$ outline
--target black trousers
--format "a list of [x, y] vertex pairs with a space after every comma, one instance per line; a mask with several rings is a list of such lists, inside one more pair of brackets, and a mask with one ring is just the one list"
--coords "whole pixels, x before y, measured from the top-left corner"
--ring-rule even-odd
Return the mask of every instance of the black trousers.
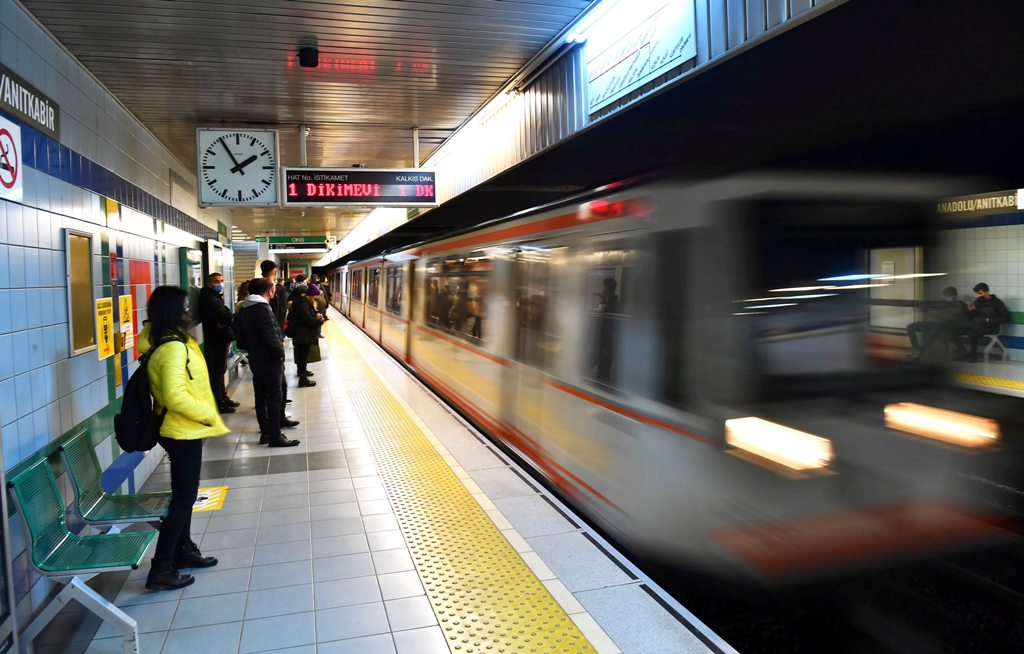
[[214, 398], [218, 406], [224, 406], [227, 396], [224, 381], [226, 369], [228, 347], [226, 343], [211, 340], [206, 343], [204, 349], [204, 357], [208, 368], [211, 388]]
[[970, 347], [970, 357], [977, 357], [979, 341], [982, 336], [996, 334], [999, 330], [999, 324], [988, 324], [981, 320], [964, 320], [959, 323], [957, 327], [953, 332], [952, 341], [958, 352], [963, 353], [965, 349], [959, 339], [958, 335], [967, 335]]
[[280, 434], [280, 421], [283, 415], [284, 399], [283, 391], [284, 369], [284, 362], [271, 362], [250, 359], [250, 367], [252, 371], [256, 411], [261, 433], [268, 436], [274, 436]]
[[311, 344], [301, 344], [293, 341], [294, 354], [297, 371], [300, 376], [307, 372], [307, 365], [309, 353], [311, 348]]
[[191, 544], [190, 530], [192, 511], [198, 492], [202, 459], [203, 439], [189, 440], [181, 440], [159, 437], [158, 442], [166, 451], [170, 459], [171, 481], [171, 500], [167, 516], [162, 521], [153, 560], [171, 562], [176, 548], [184, 548]]

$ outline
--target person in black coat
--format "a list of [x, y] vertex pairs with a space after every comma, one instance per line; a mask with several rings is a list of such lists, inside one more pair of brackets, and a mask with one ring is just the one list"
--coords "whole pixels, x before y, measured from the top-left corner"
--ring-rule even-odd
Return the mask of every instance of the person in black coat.
[[[1000, 325], [1009, 321], [1010, 313], [1005, 303], [994, 294], [990, 293], [989, 287], [986, 283], [982, 282], [975, 285], [973, 289], [977, 296], [974, 302], [967, 305], [967, 317], [961, 320], [952, 341], [958, 352], [953, 360], [973, 362], [978, 362], [977, 352], [980, 338], [986, 335], [994, 335], [1000, 333]], [[969, 354], [959, 340], [958, 335], [967, 335], [970, 348]]]
[[288, 316], [289, 334], [293, 341], [296, 362], [299, 378], [298, 387], [310, 387], [317, 384], [309, 378], [313, 375], [307, 368], [307, 362], [311, 346], [318, 342], [320, 327], [324, 318], [315, 310], [314, 303], [320, 294], [320, 290], [315, 285], [308, 287], [305, 296], [293, 300]]
[[269, 303], [274, 293], [274, 283], [264, 278], [258, 278], [250, 281], [249, 294], [235, 320], [235, 330], [239, 346], [248, 351], [249, 366], [252, 372], [257, 416], [261, 433], [260, 443], [276, 447], [286, 447], [298, 445], [300, 441], [287, 439], [281, 432], [283, 412], [283, 397], [281, 383], [283, 375], [285, 354], [283, 344], [283, 336]]
[[224, 383], [224, 376], [226, 371], [228, 347], [234, 339], [231, 310], [226, 306], [223, 298], [224, 278], [221, 273], [212, 273], [207, 277], [206, 284], [201, 290], [199, 295], [197, 313], [203, 328], [204, 342], [204, 356], [209, 371], [210, 383], [214, 398], [221, 413], [233, 413], [239, 404], [228, 398]]

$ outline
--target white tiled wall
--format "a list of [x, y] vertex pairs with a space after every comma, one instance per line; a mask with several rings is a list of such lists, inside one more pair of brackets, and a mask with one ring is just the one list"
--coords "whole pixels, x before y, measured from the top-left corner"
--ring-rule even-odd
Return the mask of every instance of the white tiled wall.
[[[120, 217], [109, 222], [100, 196], [24, 165], [22, 203], [0, 200], [0, 441], [7, 470], [106, 407], [111, 399], [108, 361], [99, 361], [95, 350], [71, 358], [70, 353], [63, 229], [70, 228], [94, 234], [94, 286], [92, 297], [71, 299], [91, 303], [95, 298], [111, 295], [102, 274], [104, 245], [118, 252], [125, 269], [120, 283], [132, 285], [126, 291], [134, 294], [137, 325], [145, 316], [145, 301], [154, 284], [179, 284], [178, 247], [198, 247], [196, 237], [123, 206]], [[0, 61], [61, 106], [61, 143], [169, 204], [171, 173], [194, 187], [195, 178], [164, 146], [13, 0], [0, 0]], [[24, 534], [18, 518], [10, 522], [20, 625], [46, 600], [50, 584], [44, 580], [29, 587]], [[174, 206], [216, 230], [218, 220], [230, 222], [228, 212], [197, 209], [194, 197], [183, 200], [178, 190]], [[157, 447], [133, 470], [136, 488], [145, 481], [163, 453]], [[104, 469], [114, 463], [115, 446], [108, 434], [93, 434], [102, 440], [96, 451]], [[129, 272], [131, 260], [149, 272], [143, 286]], [[71, 498], [65, 477], [59, 479], [66, 501]], [[129, 363], [127, 374], [138, 365]]]
[[[988, 283], [991, 292], [1003, 300], [1011, 311], [1018, 312], [1024, 311], [1024, 225], [1010, 225], [946, 230], [941, 237], [942, 264], [948, 275], [935, 283], [940, 287], [951, 285], [957, 288], [962, 298], [974, 298], [972, 287], [979, 282]], [[1003, 333], [1015, 336], [1024, 336], [1024, 325], [1008, 325], [1003, 327]], [[1010, 349], [1010, 360], [1024, 361], [1024, 350]]]
[[186, 206], [176, 197], [175, 205], [215, 230], [220, 212], [197, 211], [195, 196], [195, 177], [183, 163], [179, 161], [104, 87], [61, 46], [21, 7], [12, 0], [0, 0], [0, 62], [59, 104], [61, 112], [61, 143], [128, 180], [170, 205], [171, 171], [190, 183], [184, 192], [191, 195]]

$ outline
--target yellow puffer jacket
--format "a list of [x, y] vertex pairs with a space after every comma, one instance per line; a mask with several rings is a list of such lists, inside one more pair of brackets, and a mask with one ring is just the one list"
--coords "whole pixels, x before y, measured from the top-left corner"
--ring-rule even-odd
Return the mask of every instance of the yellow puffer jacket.
[[[157, 349], [147, 364], [148, 379], [155, 402], [155, 409], [161, 413], [166, 406], [167, 412], [160, 429], [161, 436], [174, 439], [189, 440], [219, 436], [230, 431], [221, 418], [211, 389], [208, 372], [202, 352], [194, 339], [188, 338], [187, 344], [179, 343], [167, 343]], [[147, 322], [138, 340], [138, 352], [143, 354], [151, 348], [150, 326]]]

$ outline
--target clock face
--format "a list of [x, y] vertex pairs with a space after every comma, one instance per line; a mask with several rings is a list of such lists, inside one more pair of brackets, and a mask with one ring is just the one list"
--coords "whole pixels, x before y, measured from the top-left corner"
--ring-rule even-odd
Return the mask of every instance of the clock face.
[[277, 134], [275, 130], [240, 130], [200, 129], [197, 133], [199, 189], [201, 205], [265, 205], [277, 203]]

